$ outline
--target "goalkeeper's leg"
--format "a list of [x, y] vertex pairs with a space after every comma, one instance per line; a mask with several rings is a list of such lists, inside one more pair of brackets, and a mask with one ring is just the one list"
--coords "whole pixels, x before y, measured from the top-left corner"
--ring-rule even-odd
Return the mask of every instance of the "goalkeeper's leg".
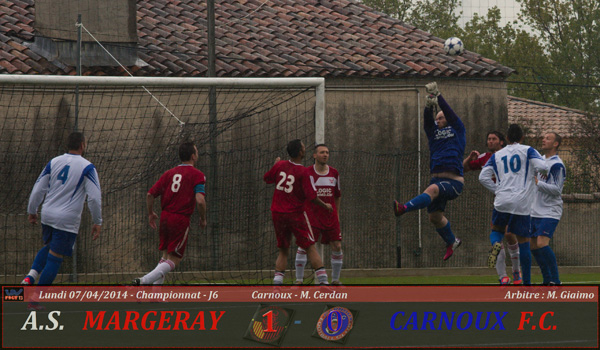
[[428, 188], [422, 193], [403, 204], [395, 200], [394, 203], [394, 211], [396, 216], [400, 216], [407, 212], [422, 209], [428, 207], [439, 195], [439, 188], [437, 184], [430, 184]]

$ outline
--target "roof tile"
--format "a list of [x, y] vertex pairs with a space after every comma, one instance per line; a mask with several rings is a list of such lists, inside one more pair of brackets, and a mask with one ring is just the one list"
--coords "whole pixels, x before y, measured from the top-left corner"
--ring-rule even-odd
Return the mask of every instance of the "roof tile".
[[[271, 0], [265, 4], [264, 0], [224, 0], [216, 4], [217, 74], [221, 76], [311, 76], [385, 76], [442, 75], [458, 77], [467, 75], [480, 77], [491, 76], [507, 77], [513, 70], [467, 50], [462, 56], [447, 56], [443, 50], [443, 40], [359, 3], [348, 0]], [[206, 3], [193, 0], [156, 0], [152, 2], [137, 0], [138, 55], [150, 66], [130, 68], [134, 75], [206, 76]], [[2, 50], [0, 71], [45, 74], [74, 74], [74, 68], [54, 65], [29, 49], [24, 38], [34, 37], [34, 0], [0, 0], [0, 46]], [[86, 67], [86, 73], [117, 75], [125, 74], [120, 68]], [[10, 30], [20, 33], [19, 37], [5, 35]]]
[[572, 137], [576, 135], [579, 124], [578, 121], [585, 117], [586, 111], [577, 110], [551, 104], [511, 96], [507, 96], [508, 104], [508, 113], [509, 123], [518, 123], [526, 125], [529, 131], [528, 136], [540, 136], [545, 132], [554, 131], [564, 137]]

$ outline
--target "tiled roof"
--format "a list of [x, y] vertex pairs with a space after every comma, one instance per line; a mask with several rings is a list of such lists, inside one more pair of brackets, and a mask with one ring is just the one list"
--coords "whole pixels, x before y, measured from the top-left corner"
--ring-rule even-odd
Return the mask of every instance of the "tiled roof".
[[578, 120], [585, 116], [585, 112], [583, 111], [541, 102], [511, 96], [507, 96], [508, 102], [508, 117], [509, 123], [517, 123], [526, 125], [529, 130], [529, 136], [537, 136], [541, 135], [545, 132], [554, 131], [564, 137], [571, 137], [576, 136], [578, 127]]
[[[224, 0], [216, 3], [217, 76], [321, 76], [412, 77], [416, 76], [479, 77], [507, 77], [513, 70], [475, 53], [467, 51], [460, 56], [447, 56], [443, 49], [443, 40], [367, 7], [362, 4], [346, 0]], [[130, 68], [134, 75], [155, 76], [205, 76], [207, 71], [206, 6], [205, 1], [189, 0], [163, 0], [141, 1], [137, 2], [137, 29], [139, 41], [138, 55], [149, 66]], [[0, 0], [0, 73], [57, 74], [74, 74], [74, 68], [51, 63], [25, 46], [34, 38], [34, 0]], [[85, 75], [124, 75], [120, 68], [84, 67]]]

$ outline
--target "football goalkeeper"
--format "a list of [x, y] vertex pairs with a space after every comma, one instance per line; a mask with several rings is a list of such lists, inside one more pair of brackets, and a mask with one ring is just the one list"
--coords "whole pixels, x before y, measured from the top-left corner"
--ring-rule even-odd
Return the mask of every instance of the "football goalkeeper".
[[[450, 223], [444, 215], [445, 208], [447, 202], [456, 198], [462, 193], [464, 183], [462, 158], [464, 153], [466, 142], [466, 130], [461, 120], [451, 108], [441, 95], [435, 82], [426, 84], [427, 100], [424, 115], [424, 128], [428, 138], [430, 153], [430, 166], [431, 180], [429, 185], [424, 192], [404, 204], [394, 200], [394, 211], [396, 216], [400, 216], [405, 213], [427, 207], [430, 222], [434, 225], [438, 233], [446, 243], [446, 252], [442, 260], [448, 260], [453, 254], [454, 250], [460, 246], [461, 240], [453, 234]], [[441, 111], [434, 117], [434, 112], [439, 104]]]

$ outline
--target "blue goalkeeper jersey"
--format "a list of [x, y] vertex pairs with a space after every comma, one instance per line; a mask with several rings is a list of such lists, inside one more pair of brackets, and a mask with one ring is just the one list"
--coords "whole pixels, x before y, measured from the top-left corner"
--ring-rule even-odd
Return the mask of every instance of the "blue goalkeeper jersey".
[[439, 129], [435, 123], [435, 117], [431, 108], [426, 107], [424, 113], [424, 128], [429, 141], [430, 157], [430, 173], [451, 172], [463, 177], [463, 157], [466, 144], [466, 130], [461, 120], [450, 107], [441, 95], [438, 98], [438, 104], [443, 112], [448, 123], [447, 127]]

